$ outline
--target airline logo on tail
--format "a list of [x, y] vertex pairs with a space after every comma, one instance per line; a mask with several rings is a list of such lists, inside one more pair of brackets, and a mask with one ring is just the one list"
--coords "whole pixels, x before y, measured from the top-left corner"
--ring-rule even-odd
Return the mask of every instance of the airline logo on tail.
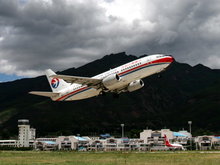
[[53, 78], [51, 81], [51, 85], [53, 88], [57, 88], [59, 85], [59, 79], [57, 78]]

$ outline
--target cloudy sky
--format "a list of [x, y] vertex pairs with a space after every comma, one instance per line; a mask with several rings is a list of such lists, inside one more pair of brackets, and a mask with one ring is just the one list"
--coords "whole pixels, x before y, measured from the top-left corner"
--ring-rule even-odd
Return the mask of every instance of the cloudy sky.
[[171, 54], [175, 57], [177, 61], [184, 62], [194, 65], [201, 63], [212, 68], [220, 68], [220, 0], [113, 0], [0, 0], [0, 81], [6, 81], [14, 78], [23, 77], [31, 77], [41, 75], [45, 69], [50, 68], [56, 71], [66, 69], [72, 67], [77, 67], [102, 57], [107, 54], [125, 51], [129, 54], [138, 55], [160, 53], [166, 53]]

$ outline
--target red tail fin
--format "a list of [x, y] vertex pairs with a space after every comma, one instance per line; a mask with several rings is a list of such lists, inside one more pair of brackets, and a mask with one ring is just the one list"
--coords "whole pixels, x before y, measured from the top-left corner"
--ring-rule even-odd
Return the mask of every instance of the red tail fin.
[[166, 135], [167, 134], [164, 135], [165, 141], [165, 145], [167, 146], [171, 146], [171, 145]]

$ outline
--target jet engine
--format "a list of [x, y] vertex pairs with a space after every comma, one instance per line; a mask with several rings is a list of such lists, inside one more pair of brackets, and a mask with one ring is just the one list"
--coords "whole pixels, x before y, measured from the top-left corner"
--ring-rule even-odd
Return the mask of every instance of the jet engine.
[[109, 89], [111, 87], [120, 81], [122, 79], [116, 74], [112, 74], [108, 76], [103, 79], [102, 82], [105, 87]]
[[140, 79], [138, 80], [136, 80], [132, 82], [128, 85], [127, 90], [130, 92], [132, 92], [141, 88], [144, 86], [144, 82]]

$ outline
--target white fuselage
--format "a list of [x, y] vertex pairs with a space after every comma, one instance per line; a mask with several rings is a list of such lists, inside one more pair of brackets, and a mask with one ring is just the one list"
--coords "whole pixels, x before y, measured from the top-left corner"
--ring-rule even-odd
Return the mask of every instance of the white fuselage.
[[173, 149], [171, 148], [176, 149], [180, 149], [184, 150], [183, 145], [174, 143], [174, 144], [167, 145], [168, 148]]
[[[99, 79], [103, 79], [108, 76], [112, 74], [117, 74], [121, 79], [122, 80], [117, 83], [116, 83], [109, 89], [108, 90], [110, 91], [119, 93], [128, 86], [129, 83], [136, 80], [141, 79], [143, 78], [162, 71], [170, 65], [173, 61], [173, 57], [165, 55], [157, 54], [159, 55], [153, 55], [141, 58], [128, 63], [100, 74], [93, 77], [91, 78]], [[98, 96], [102, 90], [103, 89], [98, 89], [79, 84], [74, 83], [70, 86], [60, 91], [60, 95], [55, 97], [52, 97], [53, 100], [58, 101], [68, 101], [84, 99], [96, 96]]]

